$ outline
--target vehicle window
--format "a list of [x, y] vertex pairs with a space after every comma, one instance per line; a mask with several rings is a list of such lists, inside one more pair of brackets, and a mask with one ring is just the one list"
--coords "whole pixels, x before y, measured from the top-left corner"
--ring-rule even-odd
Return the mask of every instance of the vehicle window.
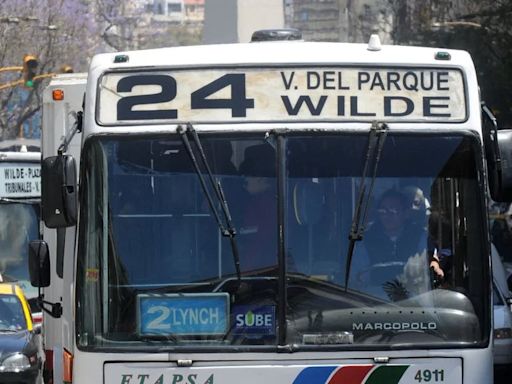
[[[202, 157], [198, 143], [190, 138], [190, 151], [180, 137], [94, 138], [84, 147], [84, 175], [82, 182], [81, 241], [77, 267], [77, 317], [79, 346], [88, 348], [124, 346], [155, 348], [159, 345], [190, 348], [244, 346], [273, 348], [279, 343], [301, 346], [335, 344], [347, 347], [378, 344], [417, 343], [432, 345], [482, 342], [486, 336], [488, 298], [486, 287], [485, 239], [481, 225], [484, 213], [477, 170], [478, 143], [474, 136], [389, 133], [376, 168], [367, 174], [374, 186], [365, 203], [358, 199], [369, 141], [368, 134], [325, 134], [291, 135], [279, 141], [259, 135], [201, 135], [201, 146], [214, 178], [212, 183], [203, 165], [198, 174], [192, 156], [201, 165]], [[358, 239], [350, 246], [355, 212], [367, 206]], [[282, 203], [282, 223], [278, 224], [278, 197]], [[436, 257], [442, 276], [430, 265]], [[284, 167], [280, 181], [276, 168], [279, 163]], [[233, 228], [223, 219], [229, 212]], [[282, 225], [282, 245], [277, 236]], [[278, 279], [285, 271], [285, 282]]]
[[[287, 143], [287, 185], [288, 207], [286, 243], [289, 278], [288, 340], [290, 344], [323, 342], [325, 335], [349, 334], [344, 343], [365, 344], [382, 343], [385, 330], [396, 329], [394, 336], [389, 334], [384, 343], [400, 342], [441, 343], [451, 340], [477, 340], [482, 337], [481, 328], [486, 300], [485, 288], [477, 281], [483, 278], [472, 271], [475, 263], [486, 269], [485, 264], [476, 249], [482, 250], [485, 243], [481, 226], [482, 213], [475, 170], [477, 166], [469, 141], [461, 137], [409, 136], [390, 135], [383, 146], [380, 159], [363, 180], [362, 176], [369, 141], [362, 137], [348, 139], [344, 137], [301, 136], [290, 138]], [[455, 307], [466, 314], [465, 332], [461, 333], [460, 319], [452, 314]], [[361, 209], [361, 230], [357, 233], [352, 232], [357, 208]], [[359, 201], [360, 185], [366, 182], [366, 190], [373, 189], [367, 200]], [[352, 252], [350, 241], [351, 236], [355, 237]], [[438, 275], [430, 266], [441, 269]], [[429, 330], [425, 332], [412, 332], [419, 329]], [[433, 158], [426, 153], [436, 153]], [[470, 171], [467, 164], [474, 164]]]
[[27, 327], [26, 321], [21, 302], [15, 295], [0, 295], [0, 331], [15, 331], [20, 330], [28, 328]]
[[28, 241], [39, 237], [38, 228], [38, 205], [20, 203], [2, 203], [0, 206], [0, 273], [8, 280], [29, 281], [28, 268]]

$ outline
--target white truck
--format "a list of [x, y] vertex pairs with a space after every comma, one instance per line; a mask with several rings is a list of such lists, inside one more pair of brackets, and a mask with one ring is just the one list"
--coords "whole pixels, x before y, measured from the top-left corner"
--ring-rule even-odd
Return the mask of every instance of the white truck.
[[[62, 301], [69, 298], [71, 287], [62, 285], [63, 268], [72, 268], [72, 262], [64, 262], [64, 252], [72, 253], [75, 236], [75, 228], [57, 229], [43, 226], [41, 234], [52, 250], [51, 254], [52, 258], [51, 263], [52, 285], [44, 290], [43, 321], [43, 336], [46, 359], [44, 369], [44, 376], [47, 383], [51, 380], [55, 383], [62, 383], [62, 346], [68, 341], [70, 312], [61, 317], [61, 308], [69, 311], [69, 306], [62, 306]], [[65, 139], [70, 137], [70, 133], [76, 125], [83, 107], [87, 74], [83, 73], [72, 73], [70, 74], [60, 74], [53, 77], [43, 94], [42, 132], [41, 145], [43, 158], [57, 155], [62, 145], [66, 143], [66, 151], [79, 159], [80, 155], [80, 135], [79, 131], [67, 144]], [[53, 307], [47, 303], [56, 303]]]
[[[61, 320], [45, 323], [47, 333], [59, 333], [53, 347], [55, 382], [125, 384], [288, 383], [493, 383], [490, 247], [486, 208], [487, 188], [496, 200], [512, 201], [511, 170], [505, 166], [512, 157], [512, 131], [499, 131], [488, 109], [481, 106], [475, 69], [468, 52], [422, 47], [382, 46], [374, 35], [368, 45], [287, 41], [168, 48], [153, 50], [100, 54], [93, 58], [88, 75], [79, 151], [55, 142], [48, 152], [43, 144], [43, 218], [47, 227], [67, 232], [62, 253], [51, 229], [42, 240], [31, 243], [31, 281], [42, 288], [48, 309]], [[398, 232], [379, 222], [383, 217], [402, 227]], [[75, 161], [81, 161], [78, 194]], [[57, 279], [49, 261], [57, 261]]]

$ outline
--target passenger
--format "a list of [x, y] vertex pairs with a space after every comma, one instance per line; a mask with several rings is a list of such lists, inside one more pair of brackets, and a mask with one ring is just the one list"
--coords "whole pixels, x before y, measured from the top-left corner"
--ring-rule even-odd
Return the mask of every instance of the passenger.
[[452, 242], [450, 223], [440, 212], [435, 211], [430, 215], [429, 222], [429, 236], [428, 240], [429, 244], [428, 251], [429, 255], [430, 265], [439, 281], [439, 285], [443, 280], [445, 283], [451, 272], [453, 263]]
[[387, 297], [395, 301], [406, 298], [410, 294], [416, 294], [427, 291], [430, 286], [429, 282], [428, 263], [426, 254], [427, 244], [427, 238], [425, 228], [409, 223], [407, 199], [404, 194], [395, 189], [390, 189], [382, 195], [377, 206], [377, 218], [364, 234], [362, 244], [358, 245], [359, 249], [357, 257], [362, 258], [364, 252], [368, 262], [366, 273], [360, 273], [360, 289], [374, 295]]
[[492, 241], [502, 260], [509, 263], [512, 262], [512, 204], [507, 207], [499, 210], [495, 214], [496, 217], [493, 222], [491, 228]]
[[404, 195], [405, 195], [408, 213], [407, 214], [409, 223], [420, 226], [426, 229], [428, 215], [430, 214], [430, 204], [428, 200], [425, 196], [423, 190], [416, 186], [410, 185], [402, 189]]
[[243, 208], [243, 216], [240, 225], [240, 247], [241, 267], [243, 271], [251, 270], [277, 265], [277, 206], [275, 174], [275, 152], [269, 144], [248, 147], [245, 152], [244, 160], [241, 164], [239, 170], [244, 177], [246, 196]]
[[412, 225], [408, 225], [408, 209], [405, 196], [397, 190], [392, 189], [385, 192], [380, 199], [377, 210], [377, 219], [373, 225], [369, 228], [365, 235], [364, 243], [367, 250], [371, 263], [387, 262], [392, 261], [404, 261], [409, 257], [423, 251], [426, 247], [426, 234], [422, 229]]

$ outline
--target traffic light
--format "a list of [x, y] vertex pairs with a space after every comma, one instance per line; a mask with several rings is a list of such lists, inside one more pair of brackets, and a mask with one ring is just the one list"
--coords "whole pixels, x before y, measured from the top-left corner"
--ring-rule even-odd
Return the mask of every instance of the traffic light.
[[23, 59], [23, 73], [24, 85], [31, 88], [34, 86], [34, 78], [36, 75], [36, 69], [38, 65], [38, 61], [36, 57], [32, 55], [25, 55]]
[[73, 67], [72, 67], [68, 65], [63, 65], [61, 68], [60, 72], [63, 73], [74, 73]]

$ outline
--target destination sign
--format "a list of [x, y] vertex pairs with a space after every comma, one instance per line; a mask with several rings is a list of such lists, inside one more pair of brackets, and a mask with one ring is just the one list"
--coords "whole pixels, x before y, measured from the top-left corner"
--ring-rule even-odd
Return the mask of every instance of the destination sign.
[[201, 69], [149, 72], [119, 73], [108, 73], [101, 78], [97, 116], [98, 124], [109, 125], [151, 124], [169, 122], [249, 122], [272, 121], [354, 121], [461, 122], [467, 120], [467, 103], [463, 74], [459, 69], [447, 68], [375, 68], [333, 67], [287, 68], [267, 68]]
[[224, 335], [228, 329], [228, 311], [229, 295], [225, 293], [212, 293], [210, 294], [156, 294], [146, 295], [142, 294], [138, 296], [138, 325], [139, 333], [143, 335]]
[[40, 164], [18, 163], [0, 163], [0, 197], [5, 198], [15, 198], [40, 197], [41, 193], [40, 172]]

